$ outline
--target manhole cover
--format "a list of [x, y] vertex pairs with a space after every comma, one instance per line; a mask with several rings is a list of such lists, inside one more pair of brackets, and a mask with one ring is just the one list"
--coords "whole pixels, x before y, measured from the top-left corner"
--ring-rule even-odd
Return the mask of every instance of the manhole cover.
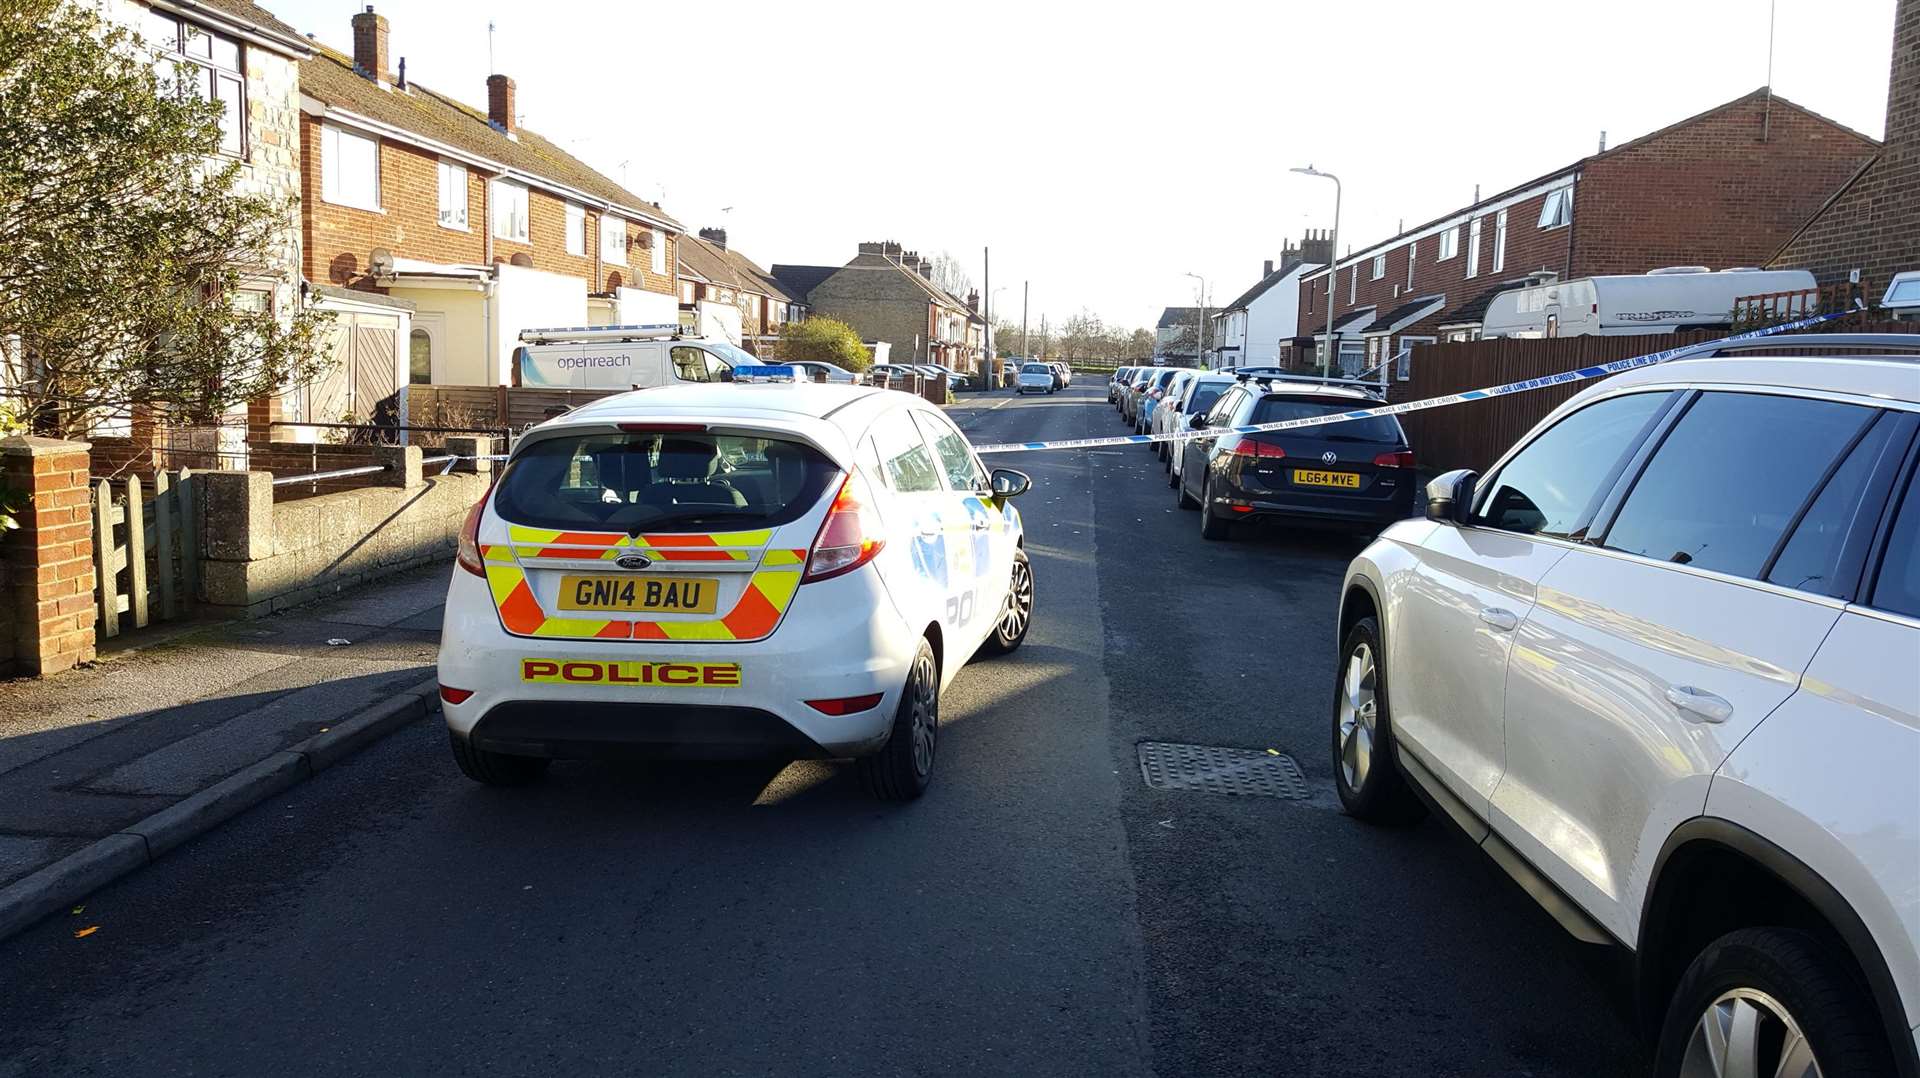
[[1304, 799], [1310, 795], [1296, 763], [1290, 756], [1262, 750], [1178, 743], [1144, 742], [1137, 747], [1142, 774], [1149, 787], [1159, 789], [1192, 790], [1232, 795]]

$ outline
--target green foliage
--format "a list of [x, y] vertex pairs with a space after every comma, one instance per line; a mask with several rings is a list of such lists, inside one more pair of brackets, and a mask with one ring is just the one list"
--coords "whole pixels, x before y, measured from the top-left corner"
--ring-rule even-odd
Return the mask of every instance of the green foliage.
[[[21, 526], [16, 515], [23, 506], [27, 493], [0, 482], [0, 532], [16, 530]], [[17, 409], [6, 403], [0, 403], [0, 438], [26, 434], [30, 432]]]
[[91, 5], [55, 0], [0, 0], [0, 207], [0, 339], [12, 338], [25, 368], [19, 405], [26, 423], [39, 432], [74, 436], [143, 404], [188, 421], [208, 421], [234, 405], [320, 374], [318, 335], [327, 317], [311, 311], [275, 312], [271, 303], [237, 302], [255, 288], [285, 282], [287, 266], [275, 264], [293, 225], [293, 200], [237, 191], [243, 165], [217, 156], [219, 106], [171, 87], [187, 73], [158, 65], [134, 33], [95, 14]]
[[858, 372], [866, 369], [872, 361], [871, 351], [863, 344], [859, 335], [848, 323], [837, 319], [816, 315], [799, 322], [787, 322], [782, 327], [776, 355], [779, 359], [796, 361], [803, 360], [832, 363], [850, 371]]

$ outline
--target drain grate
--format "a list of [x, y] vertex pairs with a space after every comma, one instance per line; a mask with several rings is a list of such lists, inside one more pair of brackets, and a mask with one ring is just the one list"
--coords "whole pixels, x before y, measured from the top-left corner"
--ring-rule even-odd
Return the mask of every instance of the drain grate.
[[1262, 750], [1178, 743], [1145, 742], [1138, 744], [1138, 755], [1143, 776], [1148, 786], [1157, 789], [1192, 790], [1229, 795], [1305, 799], [1310, 795], [1297, 765], [1291, 757]]

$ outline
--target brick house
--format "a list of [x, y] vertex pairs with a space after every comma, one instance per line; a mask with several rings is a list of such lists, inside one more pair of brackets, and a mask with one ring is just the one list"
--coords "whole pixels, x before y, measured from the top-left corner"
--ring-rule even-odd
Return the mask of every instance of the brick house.
[[800, 298], [812, 311], [848, 322], [869, 345], [887, 341], [890, 362], [935, 362], [961, 372], [977, 372], [985, 358], [985, 321], [979, 312], [977, 292], [964, 301], [948, 293], [932, 280], [932, 262], [894, 242], [860, 242], [857, 256], [841, 268], [775, 265], [772, 276], [792, 294], [801, 287], [794, 282], [807, 282]]
[[[305, 267], [309, 280], [328, 287], [322, 299], [345, 314], [340, 336], [348, 385], [315, 389], [315, 419], [337, 409], [357, 415], [404, 383], [491, 385], [510, 383], [518, 332], [540, 326], [628, 323], [672, 323], [678, 318], [677, 246], [684, 229], [666, 214], [517, 122], [514, 80], [498, 73], [487, 79], [488, 108], [483, 112], [410, 80], [402, 57], [396, 70], [388, 55], [389, 22], [369, 6], [353, 17], [354, 55], [319, 47], [300, 69]], [[393, 347], [390, 377], [383, 353]]]
[[1755, 266], [1764, 263], [1829, 194], [1878, 150], [1878, 142], [1761, 89], [1650, 134], [1599, 152], [1357, 251], [1300, 280], [1297, 336], [1283, 352], [1294, 365], [1316, 365], [1327, 346], [1328, 302], [1332, 302], [1338, 366], [1350, 374], [1386, 363], [1411, 344], [1438, 339], [1473, 339], [1491, 295], [1541, 279], [1637, 273], [1668, 265]]
[[1274, 365], [1280, 361], [1280, 348], [1297, 334], [1300, 278], [1330, 261], [1332, 239], [1325, 231], [1309, 230], [1298, 247], [1288, 243], [1283, 249], [1278, 268], [1273, 260], [1265, 261], [1261, 277], [1253, 286], [1210, 315], [1209, 366], [1217, 368]]
[[1169, 307], [1164, 309], [1155, 327], [1154, 360], [1157, 364], [1190, 367], [1201, 365], [1198, 345], [1203, 314], [1198, 307]]
[[1850, 270], [1860, 270], [1866, 300], [1877, 302], [1894, 273], [1920, 268], [1920, 0], [1901, 0], [1896, 9], [1884, 145], [1841, 184], [1802, 227], [1797, 230], [1768, 264], [1775, 268], [1809, 269], [1823, 285], [1847, 280]]
[[697, 328], [703, 324], [701, 313], [704, 304], [718, 304], [734, 308], [739, 314], [739, 343], [757, 353], [767, 342], [777, 339], [785, 322], [804, 319], [807, 309], [780, 282], [742, 253], [728, 246], [726, 229], [702, 228], [697, 235], [684, 236], [678, 246], [680, 303], [683, 323]]

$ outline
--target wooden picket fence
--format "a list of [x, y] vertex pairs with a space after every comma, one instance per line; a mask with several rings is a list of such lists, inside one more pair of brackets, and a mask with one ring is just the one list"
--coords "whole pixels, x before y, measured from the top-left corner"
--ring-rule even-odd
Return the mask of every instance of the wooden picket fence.
[[100, 479], [95, 486], [93, 503], [97, 608], [99, 612], [97, 634], [101, 640], [119, 635], [123, 627], [144, 628], [153, 621], [176, 619], [191, 609], [197, 592], [198, 540], [191, 469], [182, 468], [177, 473], [156, 472], [149, 492], [137, 474], [120, 481]]

